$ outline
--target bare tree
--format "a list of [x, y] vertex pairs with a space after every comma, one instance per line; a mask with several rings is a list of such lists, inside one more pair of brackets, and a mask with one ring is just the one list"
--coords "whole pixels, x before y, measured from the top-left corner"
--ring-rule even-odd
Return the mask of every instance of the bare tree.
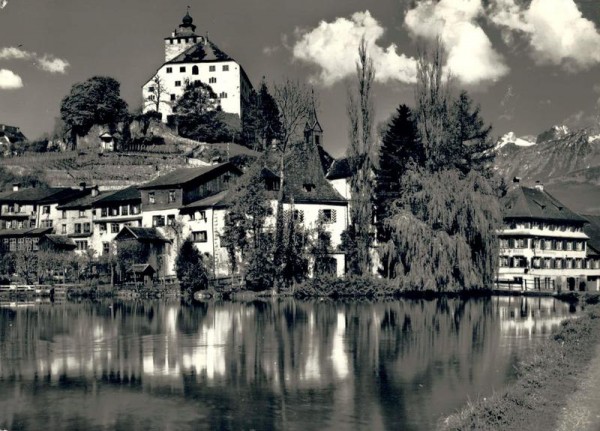
[[364, 36], [358, 47], [359, 59], [356, 66], [357, 78], [357, 86], [353, 89], [349, 89], [347, 111], [349, 119], [349, 136], [350, 144], [348, 152], [348, 157], [352, 173], [351, 184], [351, 225], [349, 231], [352, 248], [350, 270], [358, 275], [367, 274], [371, 266], [370, 251], [372, 241], [371, 237], [373, 210], [371, 200], [374, 192], [373, 157], [374, 146], [372, 133], [374, 112], [372, 97], [372, 87], [375, 75], [375, 71], [372, 60], [368, 54]]
[[158, 74], [153, 77], [151, 81], [153, 90], [147, 97], [145, 101], [145, 106], [151, 106], [155, 112], [160, 112], [161, 104], [165, 104], [170, 107], [172, 104], [169, 97], [167, 100], [168, 90], [165, 83], [161, 77]]

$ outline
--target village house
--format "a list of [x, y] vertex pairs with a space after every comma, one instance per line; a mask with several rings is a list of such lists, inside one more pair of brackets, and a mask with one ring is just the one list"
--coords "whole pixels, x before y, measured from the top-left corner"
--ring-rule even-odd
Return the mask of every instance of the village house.
[[52, 228], [56, 227], [56, 221], [59, 220], [62, 213], [58, 210], [58, 206], [91, 193], [91, 190], [82, 183], [79, 188], [31, 188], [21, 189], [19, 184], [14, 184], [11, 192], [6, 192], [0, 195], [0, 229]]
[[197, 34], [193, 19], [187, 12], [180, 25], [165, 39], [165, 62], [143, 86], [142, 94], [144, 102], [143, 112], [156, 111], [162, 113], [162, 122], [167, 122], [177, 101], [183, 94], [187, 82], [193, 83], [197, 81], [209, 85], [217, 96], [216, 102], [224, 112], [236, 114], [241, 118], [253, 88], [250, 81], [241, 65], [218, 48], [208, 37]]
[[504, 217], [504, 228], [499, 232], [500, 250], [498, 276], [498, 282], [516, 284], [527, 290], [537, 289], [590, 290], [600, 290], [600, 264], [597, 251], [588, 245], [589, 236], [584, 232], [584, 227], [589, 221], [575, 213], [547, 192], [539, 184], [532, 188], [520, 186], [509, 192], [503, 200]]
[[92, 202], [92, 228], [91, 245], [92, 249], [96, 251], [97, 256], [105, 255], [111, 252], [111, 244], [119, 232], [125, 227], [142, 227], [141, 195], [139, 190], [136, 187], [132, 186], [113, 192], [107, 192], [102, 194]]
[[[90, 189], [90, 194], [85, 196], [60, 205], [57, 208], [61, 217], [56, 221], [55, 228], [55, 233], [69, 238], [74, 242], [76, 251], [80, 254], [93, 247], [93, 243], [92, 238], [94, 230], [94, 215], [93, 202], [99, 198], [100, 194], [97, 185]], [[101, 250], [95, 249], [96, 254], [100, 254]]]

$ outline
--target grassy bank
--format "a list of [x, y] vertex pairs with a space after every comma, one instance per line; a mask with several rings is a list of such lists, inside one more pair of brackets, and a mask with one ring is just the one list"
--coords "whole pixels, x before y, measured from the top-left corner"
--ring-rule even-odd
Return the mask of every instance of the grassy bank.
[[529, 356], [521, 361], [518, 367], [517, 381], [506, 389], [489, 397], [470, 402], [459, 412], [441, 421], [438, 430], [521, 430], [525, 429], [548, 430], [554, 429], [568, 396], [575, 392], [580, 381], [584, 378], [588, 365], [594, 357], [600, 338], [600, 307], [597, 296], [581, 296], [585, 301], [585, 309], [581, 318], [566, 320], [554, 334]]

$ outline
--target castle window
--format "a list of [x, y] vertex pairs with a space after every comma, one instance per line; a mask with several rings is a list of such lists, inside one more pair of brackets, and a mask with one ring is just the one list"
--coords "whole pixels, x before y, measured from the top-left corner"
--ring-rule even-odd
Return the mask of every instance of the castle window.
[[180, 72], [184, 73], [186, 72], [186, 68], [187, 67], [183, 66], [181, 67], [180, 68]]
[[227, 98], [227, 93], [225, 92], [221, 92], [219, 96], [221, 99], [226, 98]]
[[148, 100], [154, 101], [155, 100], [155, 96], [153, 95], [149, 95], [148, 98]]
[[215, 83], [217, 82], [217, 78], [216, 77], [212, 77], [210, 78], [209, 79], [209, 83]]
[[166, 69], [166, 73], [172, 73], [172, 67], [167, 67]]
[[148, 87], [148, 91], [151, 93], [152, 93], [156, 90], [155, 89], [153, 86], [149, 86], [151, 87]]
[[177, 100], [176, 99], [176, 95], [175, 94], [171, 94], [170, 96], [170, 100], [173, 101]]
[[216, 66], [212, 65], [213, 66], [209, 66], [209, 71], [212, 72], [216, 71]]
[[222, 71], [229, 71], [229, 65], [223, 65], [222, 67]]
[[173, 39], [170, 39], [169, 41], [171, 45], [174, 43]]
[[193, 75], [197, 75], [199, 74], [199, 70], [198, 66], [194, 65], [192, 68], [192, 73]]
[[175, 81], [175, 87], [180, 87], [181, 85], [181, 81]]
[[189, 39], [187, 38], [185, 38], [185, 43], [188, 43]]
[[181, 39], [179, 38], [177, 38], [177, 44], [180, 44], [181, 43]]
[[207, 243], [207, 231], [200, 231], [196, 232], [192, 232], [192, 240], [195, 242]]

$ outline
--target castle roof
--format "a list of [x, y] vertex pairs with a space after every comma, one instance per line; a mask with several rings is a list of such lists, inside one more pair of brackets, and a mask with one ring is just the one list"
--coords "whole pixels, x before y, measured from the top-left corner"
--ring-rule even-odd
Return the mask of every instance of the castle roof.
[[187, 49], [164, 64], [183, 63], [208, 62], [225, 61], [234, 60], [230, 56], [217, 47], [218, 46], [206, 38], [205, 42], [198, 42]]
[[577, 223], [586, 223], [587, 220], [572, 211], [546, 191], [537, 188], [519, 187], [506, 194], [502, 201], [504, 218], [519, 219], [533, 219], [540, 220], [561, 221]]

